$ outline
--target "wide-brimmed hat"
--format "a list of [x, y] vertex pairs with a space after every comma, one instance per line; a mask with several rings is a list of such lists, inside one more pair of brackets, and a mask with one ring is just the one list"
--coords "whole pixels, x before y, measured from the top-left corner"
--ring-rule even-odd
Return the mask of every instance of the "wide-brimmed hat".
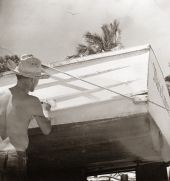
[[45, 78], [49, 78], [49, 76], [43, 69], [41, 65], [41, 61], [33, 56], [34, 55], [28, 54], [24, 55], [23, 54], [20, 58], [20, 60], [18, 66], [11, 60], [8, 60], [7, 63], [8, 68], [12, 71], [19, 75], [21, 75], [25, 77], [36, 78], [44, 79]]

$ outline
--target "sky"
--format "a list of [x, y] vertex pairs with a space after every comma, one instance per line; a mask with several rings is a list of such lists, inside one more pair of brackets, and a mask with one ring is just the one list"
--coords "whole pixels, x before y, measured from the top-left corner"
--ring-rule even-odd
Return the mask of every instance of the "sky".
[[46, 63], [49, 62], [62, 61], [69, 55], [74, 54], [77, 44], [83, 42], [83, 35], [88, 31], [101, 34], [101, 25], [112, 22], [116, 18], [120, 23], [120, 27], [122, 31], [121, 39], [122, 43], [125, 47], [131, 47], [150, 43], [156, 54], [163, 71], [164, 75], [166, 75], [170, 73], [168, 62], [170, 62], [170, 48], [169, 44], [170, 40], [170, 0], [89, 0], [21, 0], [0, 0], [0, 55], [14, 53], [21, 55], [27, 53], [32, 53]]

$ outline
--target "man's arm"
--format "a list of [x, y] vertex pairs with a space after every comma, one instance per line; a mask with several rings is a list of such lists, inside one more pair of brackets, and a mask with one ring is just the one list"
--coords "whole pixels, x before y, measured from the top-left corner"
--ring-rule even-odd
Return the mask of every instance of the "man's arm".
[[[49, 117], [48, 116], [48, 109], [47, 111], [46, 109], [44, 113], [42, 107], [40, 100], [36, 97], [34, 97], [32, 96], [33, 107], [32, 108], [32, 114], [36, 120], [40, 128], [43, 133], [43, 134], [48, 135], [51, 131], [51, 121]], [[44, 114], [45, 112], [45, 116]]]

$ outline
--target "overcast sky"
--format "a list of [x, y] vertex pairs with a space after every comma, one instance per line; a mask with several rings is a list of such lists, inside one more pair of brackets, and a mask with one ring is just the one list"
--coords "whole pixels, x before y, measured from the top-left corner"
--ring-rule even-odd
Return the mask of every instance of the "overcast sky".
[[100, 28], [103, 24], [112, 22], [115, 18], [119, 20], [122, 33], [122, 42], [125, 47], [129, 47], [146, 44], [151, 44], [158, 58], [165, 75], [169, 73], [168, 61], [170, 62], [170, 6], [170, 0], [0, 0], [0, 43], [1, 49], [0, 51], [1, 55], [8, 52], [5, 48], [7, 48], [20, 55], [26, 53], [30, 53], [34, 54], [45, 62], [62, 61], [65, 57], [74, 53], [76, 45], [81, 42], [83, 34], [88, 31], [100, 33]]

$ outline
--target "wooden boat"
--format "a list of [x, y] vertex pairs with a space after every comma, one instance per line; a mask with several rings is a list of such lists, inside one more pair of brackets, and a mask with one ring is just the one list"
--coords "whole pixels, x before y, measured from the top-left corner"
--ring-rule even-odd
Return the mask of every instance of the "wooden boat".
[[[136, 47], [87, 56], [54, 64], [52, 69], [45, 65], [46, 70], [51, 76], [48, 80], [42, 79], [39, 85], [34, 93], [34, 95], [39, 97], [42, 101], [48, 101], [52, 106], [51, 113], [53, 129], [52, 133], [47, 136], [42, 135], [37, 125], [33, 119], [29, 129], [30, 144], [28, 152], [29, 158], [29, 162], [28, 166], [31, 173], [42, 173], [42, 170], [48, 171], [53, 170], [64, 170], [71, 171], [75, 170], [86, 175], [101, 173], [112, 171], [135, 169], [137, 166], [152, 163], [168, 164], [170, 159], [170, 101], [163, 74], [155, 55], [150, 45]], [[10, 77], [8, 85], [15, 82], [8, 74], [7, 76], [0, 79], [0, 84], [5, 78]]]

